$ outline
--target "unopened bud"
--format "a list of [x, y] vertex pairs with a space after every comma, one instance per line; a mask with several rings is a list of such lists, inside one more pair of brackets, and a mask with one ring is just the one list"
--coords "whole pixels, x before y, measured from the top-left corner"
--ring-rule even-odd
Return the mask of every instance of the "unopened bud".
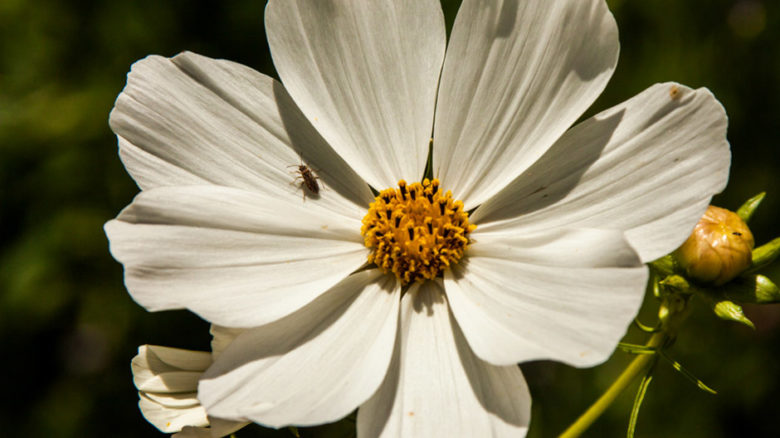
[[685, 270], [689, 277], [703, 283], [709, 283], [715, 285], [722, 285], [742, 273], [751, 265], [752, 251], [754, 241], [751, 231], [745, 223], [737, 214], [722, 208], [710, 206], [698, 223], [695, 227], [693, 232], [683, 245], [675, 251], [675, 255], [681, 267]]

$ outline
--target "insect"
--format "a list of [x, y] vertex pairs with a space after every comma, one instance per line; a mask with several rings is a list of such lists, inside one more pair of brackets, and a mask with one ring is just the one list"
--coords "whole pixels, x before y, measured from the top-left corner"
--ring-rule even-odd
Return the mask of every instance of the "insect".
[[292, 183], [297, 183], [300, 179], [300, 183], [303, 193], [303, 198], [305, 202], [306, 192], [303, 188], [304, 187], [309, 190], [312, 194], [317, 195], [319, 194], [320, 188], [318, 181], [319, 178], [308, 165], [307, 165], [302, 162], [298, 165], [291, 165], [287, 167], [298, 167], [296, 172], [298, 175]]

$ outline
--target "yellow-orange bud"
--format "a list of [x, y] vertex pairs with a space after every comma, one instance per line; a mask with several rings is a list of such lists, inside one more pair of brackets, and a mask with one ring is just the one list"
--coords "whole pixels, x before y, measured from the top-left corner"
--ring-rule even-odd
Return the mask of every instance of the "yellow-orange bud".
[[681, 267], [685, 269], [689, 277], [703, 283], [710, 283], [714, 285], [721, 285], [731, 280], [746, 270], [751, 264], [752, 256], [751, 252], [754, 246], [754, 238], [746, 223], [735, 213], [719, 207], [710, 206], [695, 227], [691, 235], [675, 253], [677, 259]]

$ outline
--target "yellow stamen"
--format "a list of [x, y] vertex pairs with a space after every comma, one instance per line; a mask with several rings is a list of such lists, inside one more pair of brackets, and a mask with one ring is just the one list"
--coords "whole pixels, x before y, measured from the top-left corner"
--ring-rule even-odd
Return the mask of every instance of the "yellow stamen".
[[468, 234], [476, 229], [476, 225], [469, 224], [468, 215], [463, 209], [463, 202], [453, 200], [450, 190], [443, 194], [438, 181], [426, 179], [421, 183], [406, 184], [405, 180], [400, 180], [397, 188], [385, 189], [375, 198], [362, 222], [361, 232], [366, 246], [373, 249], [368, 258], [369, 262], [375, 264], [386, 273], [391, 272], [397, 276], [403, 284], [435, 278], [441, 271], [458, 262], [469, 245]]

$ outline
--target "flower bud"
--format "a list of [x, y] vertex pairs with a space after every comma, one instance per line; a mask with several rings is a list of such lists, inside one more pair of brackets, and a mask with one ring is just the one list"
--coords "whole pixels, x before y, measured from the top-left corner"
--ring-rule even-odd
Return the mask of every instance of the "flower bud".
[[715, 285], [721, 285], [736, 277], [750, 267], [752, 256], [751, 252], [754, 245], [754, 241], [751, 231], [745, 223], [737, 214], [722, 208], [710, 206], [695, 227], [693, 232], [683, 245], [675, 251], [675, 255], [681, 267], [685, 270], [689, 277], [703, 283], [709, 283]]

